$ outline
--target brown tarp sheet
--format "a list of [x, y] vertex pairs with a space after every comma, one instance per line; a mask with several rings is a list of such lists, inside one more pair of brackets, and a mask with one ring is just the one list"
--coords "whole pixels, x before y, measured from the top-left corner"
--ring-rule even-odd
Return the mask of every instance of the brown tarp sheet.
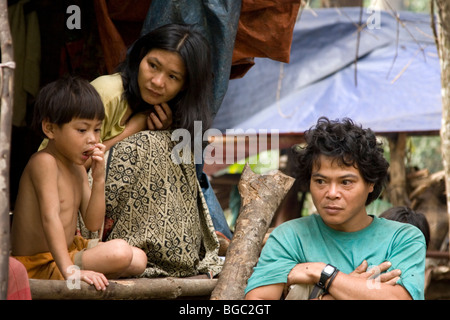
[[[230, 79], [242, 77], [253, 66], [253, 57], [264, 57], [283, 62], [289, 62], [290, 51], [293, 31], [300, 5], [300, 0], [242, 0], [241, 11], [232, 60]], [[127, 47], [138, 37], [152, 0], [139, 1], [101, 0], [94, 1], [99, 32], [106, 66], [108, 73], [113, 73], [118, 65], [125, 58]]]

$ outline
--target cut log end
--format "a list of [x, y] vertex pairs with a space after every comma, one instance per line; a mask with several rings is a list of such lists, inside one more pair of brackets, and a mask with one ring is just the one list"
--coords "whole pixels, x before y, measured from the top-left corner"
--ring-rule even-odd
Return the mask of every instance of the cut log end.
[[217, 284], [211, 295], [211, 300], [239, 300], [244, 298], [244, 293], [247, 282], [257, 262], [263, 242], [275, 212], [285, 196], [292, 186], [295, 179], [286, 175], [279, 171], [273, 172], [267, 175], [258, 175], [253, 172], [248, 164], [246, 164], [239, 183], [238, 188], [242, 199], [242, 203], [239, 216], [236, 222], [236, 230], [227, 252], [225, 262]]

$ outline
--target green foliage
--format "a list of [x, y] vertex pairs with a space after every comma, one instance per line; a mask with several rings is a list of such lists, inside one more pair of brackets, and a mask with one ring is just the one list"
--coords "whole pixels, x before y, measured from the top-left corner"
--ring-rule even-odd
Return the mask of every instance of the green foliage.
[[[441, 140], [439, 135], [435, 135], [431, 136], [410, 136], [407, 141], [405, 163], [406, 168], [428, 169], [430, 173], [434, 173], [443, 169], [441, 150]], [[385, 158], [390, 162], [390, 157], [389, 144], [386, 138], [382, 137], [377, 138], [383, 143], [384, 154]]]
[[440, 136], [415, 136], [409, 138], [407, 149], [407, 166], [412, 167], [416, 167], [420, 169], [428, 169], [431, 174], [438, 171], [443, 170], [442, 158], [441, 153], [441, 141]]

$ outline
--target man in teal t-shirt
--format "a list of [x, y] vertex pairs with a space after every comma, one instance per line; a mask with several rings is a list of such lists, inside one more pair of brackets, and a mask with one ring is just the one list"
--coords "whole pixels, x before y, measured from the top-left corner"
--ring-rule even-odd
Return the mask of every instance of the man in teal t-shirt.
[[[297, 180], [308, 186], [318, 214], [289, 221], [279, 226], [272, 232], [263, 249], [257, 265], [247, 284], [246, 299], [280, 299], [286, 286], [294, 284], [314, 286], [310, 298], [331, 299], [424, 299], [424, 278], [426, 246], [424, 237], [420, 230], [414, 226], [368, 215], [365, 207], [379, 196], [385, 184], [389, 165], [383, 156], [383, 151], [371, 129], [362, 129], [347, 118], [340, 122], [321, 118], [315, 127], [305, 133], [307, 146], [298, 152]], [[378, 273], [390, 268], [387, 272], [373, 279]], [[361, 270], [361, 265], [370, 266], [365, 270]]]

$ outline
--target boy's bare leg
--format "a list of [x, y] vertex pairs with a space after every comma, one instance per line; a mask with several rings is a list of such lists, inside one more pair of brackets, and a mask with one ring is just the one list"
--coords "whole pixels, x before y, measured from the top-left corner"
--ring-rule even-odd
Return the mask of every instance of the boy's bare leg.
[[146, 253], [142, 250], [136, 247], [131, 247], [133, 252], [133, 256], [132, 261], [129, 267], [124, 273], [121, 277], [136, 276], [142, 274], [147, 266], [147, 258], [148, 260]]
[[147, 264], [147, 256], [142, 250], [131, 246], [125, 241], [120, 239], [115, 239], [105, 242], [101, 242], [95, 247], [85, 250], [82, 257], [83, 269], [90, 270], [103, 273], [108, 279], [133, 276], [139, 275], [144, 271]]

